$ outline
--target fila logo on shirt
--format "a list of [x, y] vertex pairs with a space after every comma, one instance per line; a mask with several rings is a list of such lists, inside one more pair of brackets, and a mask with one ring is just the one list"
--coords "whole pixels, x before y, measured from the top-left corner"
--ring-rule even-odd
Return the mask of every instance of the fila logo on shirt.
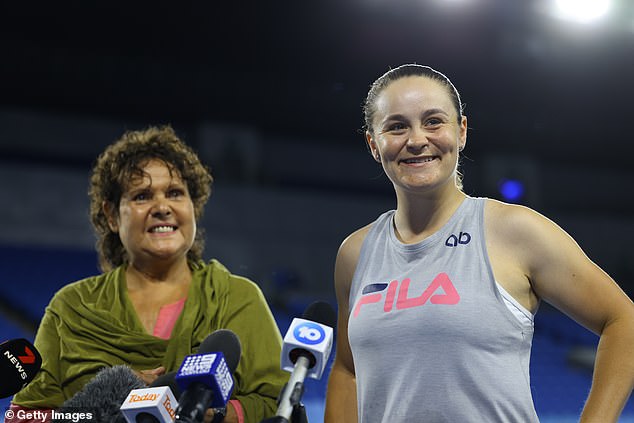
[[358, 316], [362, 306], [383, 301], [383, 311], [386, 313], [392, 312], [394, 305], [399, 310], [423, 306], [429, 300], [431, 304], [440, 305], [452, 305], [456, 304], [460, 301], [460, 297], [455, 287], [446, 273], [439, 273], [419, 296], [409, 297], [410, 278], [406, 278], [401, 282], [394, 280], [388, 284], [384, 283], [379, 283], [367, 285], [362, 291], [362, 295], [355, 305], [353, 312], [353, 318]]

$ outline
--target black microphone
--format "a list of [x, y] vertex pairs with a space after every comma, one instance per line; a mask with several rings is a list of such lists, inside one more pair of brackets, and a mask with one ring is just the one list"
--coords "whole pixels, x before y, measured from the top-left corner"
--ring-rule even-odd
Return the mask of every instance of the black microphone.
[[287, 422], [306, 419], [297, 411], [303, 407], [300, 403], [304, 388], [304, 381], [307, 376], [319, 380], [323, 373], [332, 349], [334, 327], [336, 323], [336, 313], [330, 304], [322, 301], [316, 301], [308, 306], [301, 318], [294, 318], [284, 338], [281, 360], [281, 366], [283, 370], [290, 371], [291, 375], [280, 396], [276, 417], [263, 421], [268, 423], [281, 422]]
[[158, 377], [148, 386], [153, 387], [169, 387], [176, 398], [178, 399], [182, 393], [179, 386], [176, 382], [175, 378], [177, 371], [173, 371], [164, 374]]
[[30, 342], [22, 338], [4, 341], [0, 346], [0, 378], [1, 382], [0, 391], [0, 398], [7, 398], [15, 394], [31, 382], [41, 367], [42, 359], [38, 351]]
[[235, 333], [225, 328], [212, 333], [202, 342], [197, 354], [187, 356], [184, 360], [176, 374], [175, 379], [182, 391], [182, 395], [178, 399], [179, 404], [176, 413], [176, 423], [199, 423], [203, 421], [207, 408], [220, 408], [225, 406], [230, 397], [234, 384], [232, 375], [239, 363], [241, 352], [240, 341]]
[[61, 407], [53, 411], [52, 423], [58, 423], [76, 421], [78, 412], [95, 413], [91, 417], [94, 421], [114, 423], [126, 423], [126, 420], [120, 410], [121, 405], [132, 390], [144, 388], [146, 384], [127, 366], [121, 365], [101, 369], [86, 385], [72, 397], [64, 402]]

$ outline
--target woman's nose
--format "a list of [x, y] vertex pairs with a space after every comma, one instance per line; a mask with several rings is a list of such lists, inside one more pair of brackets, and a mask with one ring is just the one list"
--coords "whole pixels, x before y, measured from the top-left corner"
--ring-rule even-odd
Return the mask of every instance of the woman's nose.
[[420, 128], [415, 127], [411, 129], [407, 142], [407, 148], [415, 151], [419, 151], [423, 149], [429, 142], [426, 135], [425, 131]]
[[156, 216], [163, 216], [171, 214], [171, 208], [165, 198], [161, 198], [157, 199], [154, 205], [152, 210], [152, 214]]

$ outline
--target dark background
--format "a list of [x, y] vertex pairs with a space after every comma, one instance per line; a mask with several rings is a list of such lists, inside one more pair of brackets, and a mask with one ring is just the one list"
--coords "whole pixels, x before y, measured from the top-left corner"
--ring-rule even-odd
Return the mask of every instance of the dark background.
[[[106, 117], [126, 121], [169, 122], [192, 126], [203, 120], [253, 127], [263, 133], [283, 134], [300, 143], [316, 138], [336, 146], [353, 145], [362, 148], [362, 138], [356, 134], [361, 125], [360, 106], [370, 83], [389, 68], [408, 62], [427, 64], [449, 75], [463, 95], [472, 130], [468, 154], [476, 157], [491, 151], [526, 155], [540, 162], [564, 164], [603, 170], [628, 167], [631, 140], [628, 131], [632, 109], [634, 58], [633, 4], [623, 0], [616, 2], [610, 15], [594, 25], [583, 25], [562, 21], [549, 14], [546, 1], [458, 0], [448, 1], [390, 0], [239, 2], [42, 2], [4, 2], [0, 8], [2, 26], [1, 106], [73, 116]], [[18, 146], [4, 145], [2, 153], [38, 157], [38, 148], [26, 152]], [[628, 212], [629, 204], [613, 205], [617, 210]]]
[[[97, 154], [125, 130], [169, 122], [198, 151], [214, 172], [217, 187], [234, 186], [273, 190], [271, 204], [278, 193], [351, 197], [362, 193], [364, 201], [392, 204], [393, 188], [365, 153], [361, 106], [371, 81], [390, 68], [409, 62], [431, 65], [449, 76], [461, 92], [471, 130], [462, 163], [467, 194], [500, 198], [499, 183], [507, 178], [523, 181], [527, 191], [520, 201], [555, 219], [627, 287], [634, 274], [630, 238], [634, 205], [630, 191], [634, 182], [632, 122], [634, 87], [634, 3], [625, 0], [615, 1], [608, 15], [590, 25], [556, 18], [553, 1], [454, 0], [450, 1], [413, 0], [285, 1], [270, 2], [42, 2], [3, 2], [0, 8], [0, 87], [0, 162], [25, 169], [30, 165], [80, 170], [86, 175]], [[338, 240], [376, 215], [374, 210], [356, 219], [336, 205], [348, 226], [336, 232]], [[38, 237], [5, 235], [7, 242], [36, 243]], [[304, 220], [306, 228], [316, 216], [314, 206]], [[24, 220], [23, 212], [13, 214]]]
[[[0, 3], [0, 202], [0, 284], [0, 314], [31, 336], [52, 293], [66, 283], [97, 272], [92, 233], [87, 216], [87, 181], [92, 163], [103, 148], [127, 130], [168, 123], [197, 150], [215, 175], [215, 189], [203, 222], [207, 236], [207, 257], [217, 257], [234, 272], [250, 277], [261, 286], [274, 309], [289, 318], [298, 315], [309, 300], [333, 299], [332, 272], [337, 247], [346, 235], [395, 205], [392, 187], [364, 147], [361, 106], [371, 82], [390, 68], [409, 62], [429, 65], [449, 76], [461, 93], [470, 127], [462, 164], [467, 194], [502, 198], [498, 186], [506, 179], [520, 180], [527, 190], [519, 201], [551, 217], [575, 238], [592, 259], [612, 275], [628, 294], [634, 293], [634, 201], [631, 194], [634, 182], [632, 121], [634, 90], [634, 2], [615, 0], [611, 12], [600, 21], [584, 24], [556, 18], [552, 0], [353, 0], [283, 1], [271, 2], [173, 2], [105, 1], [29, 2], [7, 1]], [[570, 330], [550, 327], [538, 332], [559, 343]], [[554, 398], [553, 404], [568, 395], [572, 381], [558, 395], [549, 393], [536, 398]], [[549, 367], [536, 366], [547, 377], [560, 378]], [[4, 340], [14, 333], [2, 326]], [[553, 364], [553, 351], [542, 353]]]

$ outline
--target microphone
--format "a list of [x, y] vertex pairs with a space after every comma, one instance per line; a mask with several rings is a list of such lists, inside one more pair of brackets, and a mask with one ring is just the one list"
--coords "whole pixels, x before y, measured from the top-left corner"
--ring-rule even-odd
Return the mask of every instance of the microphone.
[[225, 406], [230, 397], [233, 390], [234, 384], [232, 375], [236, 368], [240, 359], [241, 351], [240, 341], [235, 333], [229, 330], [221, 329], [210, 334], [201, 344], [197, 354], [187, 356], [176, 373], [175, 379], [178, 385], [183, 392], [179, 399], [179, 403], [176, 413], [176, 422], [183, 423], [203, 422], [207, 408], [221, 408]]
[[170, 388], [166, 386], [152, 387], [132, 390], [120, 408], [121, 412], [128, 423], [169, 423], [173, 422], [176, 414], [175, 408], [179, 405], [175, 396]]
[[107, 367], [99, 371], [94, 378], [72, 397], [64, 402], [61, 407], [54, 411], [52, 423], [59, 423], [72, 421], [77, 412], [90, 410], [96, 414], [92, 416], [97, 421], [116, 423], [126, 423], [125, 419], [120, 411], [120, 407], [130, 391], [144, 388], [146, 384], [127, 366], [121, 365]]
[[25, 339], [21, 338], [3, 342], [0, 346], [0, 380], [2, 380], [0, 388], [0, 398], [7, 398], [15, 394], [31, 382], [41, 367], [42, 361], [41, 355], [33, 345]]
[[336, 314], [334, 310], [327, 302], [317, 301], [308, 306], [301, 318], [294, 318], [284, 338], [281, 356], [281, 369], [291, 372], [290, 380], [285, 386], [279, 401], [276, 417], [267, 421], [274, 422], [289, 422], [296, 406], [299, 406], [304, 387], [303, 383], [306, 377], [320, 379], [323, 373], [332, 349], [333, 337], [333, 328], [336, 322]]
[[164, 374], [158, 377], [150, 385], [150, 387], [169, 387], [170, 389], [177, 399], [181, 396], [181, 392], [180, 388], [176, 382], [175, 378], [177, 371], [173, 371]]

